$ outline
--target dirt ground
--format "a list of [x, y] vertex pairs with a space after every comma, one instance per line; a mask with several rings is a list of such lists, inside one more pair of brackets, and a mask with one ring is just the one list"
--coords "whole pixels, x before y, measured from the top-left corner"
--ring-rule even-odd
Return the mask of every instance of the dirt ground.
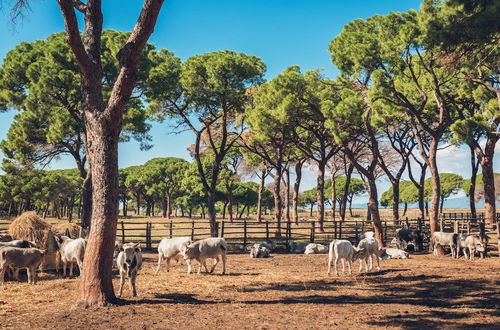
[[[214, 275], [187, 275], [185, 264], [174, 264], [169, 274], [163, 268], [159, 275], [155, 276], [156, 254], [145, 253], [145, 260], [138, 279], [138, 297], [131, 299], [128, 287], [124, 290], [124, 300], [120, 305], [95, 309], [82, 309], [74, 307], [75, 290], [79, 279], [62, 279], [53, 274], [40, 274], [38, 283], [34, 286], [16, 282], [6, 282], [0, 289], [0, 327], [22, 329], [33, 328], [151, 329], [160, 328], [185, 329], [189, 328], [252, 329], [296, 328], [309, 329], [338, 327], [343, 328], [480, 328], [500, 329], [500, 258], [477, 259], [473, 262], [429, 255], [415, 255], [409, 260], [382, 260], [382, 271], [377, 273], [358, 273], [358, 262], [353, 275], [326, 276], [327, 255], [293, 255], [277, 254], [267, 259], [250, 259], [247, 254], [233, 254], [228, 256], [228, 275], [221, 276], [219, 265]], [[119, 281], [115, 276], [115, 290]]]

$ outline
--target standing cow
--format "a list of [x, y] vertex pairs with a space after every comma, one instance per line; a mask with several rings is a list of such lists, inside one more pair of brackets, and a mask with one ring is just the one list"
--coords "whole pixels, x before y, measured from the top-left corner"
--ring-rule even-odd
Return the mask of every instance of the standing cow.
[[166, 271], [169, 272], [170, 262], [171, 259], [175, 259], [178, 262], [182, 258], [181, 251], [185, 250], [187, 246], [191, 244], [192, 242], [190, 237], [180, 237], [176, 238], [168, 239], [165, 238], [160, 241], [158, 248], [158, 263], [156, 271], [156, 275], [159, 272], [162, 260], [166, 260]]
[[[480, 252], [483, 256], [486, 249], [485, 250], [485, 245], [481, 239], [478, 235], [471, 235], [461, 234], [457, 236], [457, 249], [456, 254], [458, 259], [460, 252], [461, 247], [463, 249], [463, 253], [466, 259], [468, 258], [471, 260], [473, 260], [475, 252]], [[467, 254], [467, 248], [469, 251], [469, 257]]]
[[358, 259], [359, 255], [363, 255], [364, 251], [352, 246], [350, 242], [346, 240], [334, 240], [329, 244], [329, 249], [328, 268], [327, 275], [329, 275], [331, 270], [331, 265], [335, 256], [335, 273], [338, 277], [338, 261], [341, 260], [342, 264], [342, 272], [345, 272], [345, 261], [347, 261], [349, 272], [349, 274], [352, 274], [352, 262]]
[[[186, 248], [182, 253], [188, 265], [187, 273], [190, 274], [192, 270], [192, 260], [196, 260], [199, 264], [198, 274], [202, 273], [201, 272], [202, 264], [207, 272], [212, 273], [219, 261], [219, 256], [221, 256], [223, 264], [222, 274], [225, 274], [226, 270], [226, 256], [227, 246], [226, 241], [222, 238], [207, 238], [195, 242], [186, 247]], [[208, 270], [206, 263], [206, 258], [213, 258], [214, 262], [211, 268], [210, 272]]]
[[83, 238], [72, 239], [66, 236], [59, 237], [55, 237], [59, 249], [58, 253], [63, 264], [63, 277], [67, 276], [66, 275], [66, 270], [69, 263], [70, 277], [73, 276], [73, 270], [75, 262], [78, 266], [79, 274], [81, 274], [82, 270], [84, 254], [85, 254], [86, 242]]
[[458, 233], [435, 232], [432, 235], [430, 242], [430, 248], [435, 256], [438, 256], [438, 251], [436, 247], [439, 245], [443, 247], [447, 245], [449, 246], [451, 250], [451, 254], [452, 258], [454, 258], [458, 257], [456, 251], [457, 242], [458, 238]]
[[[379, 255], [379, 247], [377, 241], [372, 237], [368, 236], [360, 241], [358, 245], [358, 250], [360, 251], [358, 254], [358, 258], [360, 261], [360, 265], [359, 270], [361, 273], [363, 261], [364, 261], [366, 271], [373, 270], [373, 266], [374, 262], [373, 259], [375, 259], [377, 263], [377, 271], [381, 270], [380, 266]], [[370, 260], [370, 265], [368, 268], [368, 260]]]
[[422, 231], [415, 229], [411, 229], [401, 228], [396, 230], [396, 237], [393, 239], [397, 249], [407, 250], [406, 249], [409, 243], [413, 242], [420, 252], [423, 248], [423, 242]]
[[0, 283], [3, 283], [6, 269], [9, 267], [16, 269], [23, 268], [27, 268], [28, 282], [29, 283], [34, 285], [36, 282], [36, 271], [39, 266], [42, 262], [46, 251], [34, 248], [27, 248], [5, 247], [0, 248]]
[[131, 243], [123, 244], [118, 255], [117, 260], [117, 264], [119, 269], [120, 277], [120, 283], [118, 296], [121, 297], [125, 278], [129, 278], [129, 284], [131, 292], [133, 297], [137, 296], [136, 285], [136, 279], [138, 271], [142, 265], [142, 255], [141, 250], [139, 246], [140, 242], [136, 243]]

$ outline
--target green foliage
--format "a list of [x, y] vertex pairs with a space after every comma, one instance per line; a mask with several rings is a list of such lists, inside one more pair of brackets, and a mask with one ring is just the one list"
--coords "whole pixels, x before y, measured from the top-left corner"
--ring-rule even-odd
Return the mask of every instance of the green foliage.
[[[458, 192], [463, 189], [463, 178], [459, 175], [452, 173], [440, 173], [439, 175], [441, 186], [441, 195], [440, 197], [445, 199]], [[425, 185], [424, 189], [426, 197], [432, 195], [431, 188], [431, 178], [425, 179]]]
[[[399, 201], [402, 203], [410, 204], [418, 202], [418, 190], [412, 182], [403, 180], [399, 182]], [[381, 205], [385, 207], [391, 206], [392, 207], [394, 203], [393, 198], [394, 193], [393, 192], [393, 187], [391, 186], [388, 190], [383, 193], [380, 200]]]

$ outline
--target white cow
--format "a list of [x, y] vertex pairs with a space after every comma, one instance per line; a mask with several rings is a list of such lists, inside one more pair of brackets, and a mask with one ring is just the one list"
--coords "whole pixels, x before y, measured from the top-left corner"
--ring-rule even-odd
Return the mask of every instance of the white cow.
[[[485, 245], [482, 241], [478, 235], [472, 235], [460, 234], [457, 239], [457, 258], [460, 252], [460, 248], [463, 248], [463, 253], [466, 259], [468, 258], [472, 261], [474, 257], [474, 254], [476, 251], [484, 254], [485, 250]], [[469, 251], [469, 257], [467, 254], [467, 248]]]
[[213, 258], [214, 262], [210, 271], [212, 273], [219, 261], [219, 255], [222, 258], [223, 266], [222, 274], [225, 274], [226, 270], [226, 256], [227, 246], [226, 241], [222, 238], [207, 238], [195, 242], [186, 247], [186, 248], [182, 253], [183, 256], [188, 265], [187, 273], [190, 274], [192, 270], [192, 260], [197, 260], [199, 264], [198, 274], [200, 274], [202, 266], [203, 265], [207, 273], [209, 272], [206, 263], [206, 258]]
[[306, 246], [306, 247], [304, 254], [324, 254], [328, 253], [329, 249], [328, 246], [316, 243], [311, 243]]
[[289, 252], [292, 253], [299, 253], [301, 254], [305, 252], [306, 246], [310, 243], [306, 242], [301, 242], [290, 241], [288, 244]]
[[[358, 255], [358, 259], [360, 259], [360, 263], [359, 270], [361, 273], [363, 261], [365, 264], [365, 271], [373, 270], [373, 259], [377, 260], [377, 271], [381, 270], [380, 266], [379, 257], [379, 247], [377, 242], [373, 237], [368, 237], [361, 240], [358, 244], [358, 248], [361, 252]], [[370, 260], [370, 265], [368, 268], [368, 260]]]
[[391, 259], [408, 259], [409, 257], [409, 253], [401, 249], [393, 248], [381, 248], [379, 252], [379, 255], [382, 260]]
[[136, 243], [131, 243], [123, 244], [117, 258], [117, 264], [119, 269], [120, 277], [120, 283], [118, 296], [121, 297], [124, 283], [126, 277], [129, 278], [129, 284], [131, 292], [133, 297], [137, 296], [136, 285], [136, 279], [138, 271], [142, 265], [142, 255], [141, 250], [139, 246], [140, 242]]
[[189, 237], [180, 237], [176, 238], [168, 239], [166, 238], [162, 239], [158, 247], [158, 263], [156, 271], [156, 275], [159, 272], [162, 260], [166, 260], [166, 271], [169, 272], [170, 264], [170, 260], [174, 259], [178, 262], [182, 258], [181, 251], [185, 250], [186, 247], [192, 243], [191, 238]]
[[270, 256], [270, 252], [271, 252], [270, 248], [265, 244], [255, 243], [257, 244], [253, 244], [252, 248], [250, 250], [250, 257], [253, 258], [265, 258]]
[[436, 248], [437, 245], [445, 246], [448, 245], [450, 246], [452, 258], [454, 258], [458, 257], [456, 254], [456, 250], [458, 234], [457, 233], [435, 232], [432, 235], [430, 243], [430, 247], [433, 251], [434, 255], [436, 256], [438, 255], [438, 251]]
[[82, 271], [84, 253], [85, 255], [86, 241], [82, 238], [72, 239], [66, 236], [56, 237], [55, 238], [59, 249], [58, 253], [63, 264], [63, 278], [66, 274], [67, 265], [69, 264], [70, 270], [70, 276], [73, 276], [73, 272], [74, 264], [77, 263], [79, 270], [80, 275]]
[[328, 268], [327, 275], [329, 275], [331, 270], [331, 266], [335, 255], [335, 273], [338, 277], [338, 261], [341, 260], [342, 262], [342, 272], [345, 272], [345, 261], [347, 261], [348, 266], [349, 270], [349, 274], [352, 274], [352, 262], [357, 259], [359, 255], [364, 253], [364, 251], [352, 246], [350, 242], [346, 240], [335, 240], [330, 243], [329, 250]]
[[8, 266], [15, 269], [26, 268], [28, 277], [28, 283], [32, 284], [36, 284], [36, 271], [39, 266], [42, 262], [46, 251], [34, 248], [26, 248], [6, 247], [2, 247], [0, 250], [0, 283], [4, 283], [5, 272]]

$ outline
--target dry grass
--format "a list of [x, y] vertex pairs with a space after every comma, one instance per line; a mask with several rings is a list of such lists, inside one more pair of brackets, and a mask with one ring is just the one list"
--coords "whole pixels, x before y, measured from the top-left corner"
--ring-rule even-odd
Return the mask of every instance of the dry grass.
[[48, 231], [51, 226], [34, 212], [24, 212], [12, 222], [9, 226], [9, 233], [14, 239], [18, 239], [29, 240], [37, 242], [44, 242]]
[[[195, 328], [246, 329], [303, 328], [310, 329], [338, 327], [343, 328], [468, 328], [497, 329], [500, 325], [500, 259], [490, 258], [471, 262], [427, 255], [418, 255], [409, 260], [387, 260], [382, 263], [383, 272], [358, 275], [356, 266], [355, 276], [326, 276], [326, 255], [276, 255], [268, 259], [250, 259], [248, 255], [228, 255], [228, 275], [221, 277], [219, 265], [214, 275], [187, 275], [183, 264], [174, 264], [170, 273], [163, 271], [155, 277], [156, 254], [145, 254], [145, 261], [137, 282], [139, 297], [130, 300], [128, 286], [124, 291], [124, 300], [121, 305], [93, 310], [83, 310], [73, 307], [78, 279], [61, 279], [51, 274], [42, 274], [40, 283], [32, 287], [25, 283], [7, 282], [0, 290], [0, 317], [2, 326], [8, 328], [84, 328], [115, 329]], [[116, 289], [118, 280], [115, 276], [114, 283]]]

